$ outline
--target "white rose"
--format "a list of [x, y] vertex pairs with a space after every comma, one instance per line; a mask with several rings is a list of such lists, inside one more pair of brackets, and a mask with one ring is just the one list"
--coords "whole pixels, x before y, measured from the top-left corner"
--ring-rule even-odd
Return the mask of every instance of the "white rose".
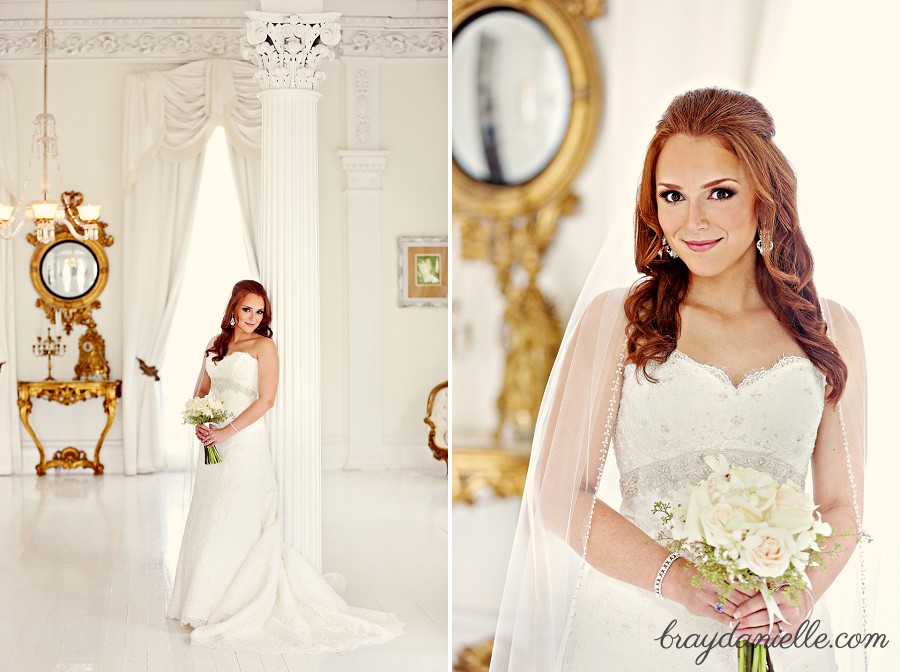
[[747, 531], [753, 529], [759, 525], [759, 521], [750, 517], [742, 508], [735, 507], [727, 502], [719, 501], [703, 511], [700, 517], [707, 543], [718, 548], [731, 548], [739, 544]]
[[808, 494], [792, 484], [788, 483], [779, 488], [776, 494], [774, 503], [765, 518], [771, 527], [780, 527], [786, 529], [793, 535], [810, 529], [814, 522], [815, 505], [813, 500]]
[[782, 576], [788, 568], [796, 550], [796, 546], [792, 535], [785, 530], [762, 525], [758, 528], [749, 532], [744, 540], [741, 564], [758, 576], [776, 578]]

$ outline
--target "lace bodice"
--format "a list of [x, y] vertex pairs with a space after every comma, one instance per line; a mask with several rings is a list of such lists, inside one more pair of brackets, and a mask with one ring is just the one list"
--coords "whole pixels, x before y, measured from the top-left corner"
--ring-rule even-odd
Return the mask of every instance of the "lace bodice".
[[258, 363], [255, 357], [246, 352], [236, 351], [227, 355], [219, 362], [213, 362], [213, 354], [207, 354], [206, 369], [211, 381], [210, 393], [225, 402], [228, 409], [236, 416], [248, 407], [258, 396]]
[[652, 383], [631, 363], [625, 369], [615, 435], [615, 456], [621, 477], [622, 513], [651, 535], [658, 531], [658, 517], [650, 514], [652, 503], [659, 500], [675, 503], [687, 502], [688, 489], [711, 472], [702, 459], [707, 454], [724, 454], [731, 463], [763, 470], [781, 483], [791, 479], [803, 488], [824, 405], [825, 377], [808, 358], [790, 355], [781, 357], [772, 367], [749, 374], [735, 387], [723, 369], [698, 363], [676, 349], [666, 362], [647, 368], [658, 383]]
[[[676, 349], [664, 363], [647, 367], [657, 383], [650, 382], [632, 363], [625, 367], [614, 441], [622, 498], [621, 513], [654, 539], [662, 530], [660, 516], [650, 513], [654, 502], [687, 503], [691, 487], [711, 472], [702, 456], [722, 454], [733, 464], [756, 468], [783, 482], [790, 479], [803, 486], [824, 406], [825, 377], [803, 356], [782, 356], [772, 367], [746, 375], [736, 387], [723, 369], [698, 363]], [[697, 664], [698, 649], [657, 646], [657, 638], [674, 622], [678, 636], [719, 638], [727, 629], [671, 600], [658, 600], [651, 591], [608, 577], [598, 571], [588, 571], [581, 590], [564, 669], [568, 672], [592, 672], [599, 669], [694, 671], [734, 669], [735, 651], [728, 647], [713, 647], [702, 667]], [[773, 653], [775, 668], [784, 672], [835, 672], [833, 652], [826, 649], [780, 649]], [[810, 617], [831, 637], [829, 614], [823, 600]]]

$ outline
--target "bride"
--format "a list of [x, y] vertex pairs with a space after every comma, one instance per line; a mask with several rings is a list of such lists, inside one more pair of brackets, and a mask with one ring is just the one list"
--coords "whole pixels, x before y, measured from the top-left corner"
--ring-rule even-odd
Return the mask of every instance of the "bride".
[[198, 457], [196, 479], [178, 561], [173, 591], [166, 615], [194, 628], [190, 643], [209, 647], [264, 653], [294, 652], [308, 654], [346, 650], [389, 640], [402, 633], [402, 625], [393, 615], [348, 606], [330, 586], [341, 578], [336, 575], [321, 576], [310, 563], [282, 539], [275, 475], [263, 416], [273, 405], [278, 385], [278, 357], [270, 326], [272, 317], [269, 299], [262, 284], [246, 279], [235, 284], [217, 336], [209, 342], [194, 396], [212, 394], [224, 402], [234, 419], [220, 427], [198, 425], [195, 433], [205, 446], [216, 444], [223, 461], [207, 465]]
[[[737, 656], [733, 645], [698, 647], [726, 634], [768, 634], [769, 616], [761, 595], [734, 591], [721, 603], [712, 585], [692, 586], [695, 568], [685, 557], [675, 557], [657, 540], [661, 522], [651, 512], [654, 502], [686, 503], [691, 487], [711, 472], [703, 456], [725, 455], [731, 464], [756, 468], [783, 482], [805, 483], [810, 469], [817, 509], [834, 530], [850, 531], [827, 545], [827, 566], [807, 569], [810, 587], [795, 606], [778, 591], [774, 593], [782, 615], [776, 629], [802, 637], [805, 619], [832, 640], [825, 595], [850, 560], [861, 531], [865, 436], [865, 365], [859, 328], [850, 314], [834, 302], [820, 301], [814, 285], [812, 256], [798, 224], [795, 173], [773, 141], [774, 125], [767, 110], [748, 94], [720, 89], [700, 89], [677, 96], [660, 120], [646, 155], [635, 211], [634, 259], [641, 278], [628, 290], [604, 291], [600, 259], [578, 302], [544, 396], [494, 647], [491, 672], [571, 670], [734, 670]], [[780, 672], [836, 670], [835, 648], [806, 646], [770, 649], [774, 668]], [[601, 498], [601, 476], [613, 445], [622, 505], [616, 511]]]

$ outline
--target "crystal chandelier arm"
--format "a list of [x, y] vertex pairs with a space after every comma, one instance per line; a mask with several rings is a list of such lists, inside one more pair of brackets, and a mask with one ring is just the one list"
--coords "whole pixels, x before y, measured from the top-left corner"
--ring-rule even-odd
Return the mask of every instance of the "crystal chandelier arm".
[[[11, 233], [7, 233], [5, 227], [0, 229], [0, 238], [7, 240], [12, 240], [19, 232], [24, 224], [26, 220], [23, 216]], [[14, 214], [10, 221], [15, 221], [15, 212]], [[16, 211], [17, 213], [18, 209], [17, 207]]]
[[89, 236], [80, 234], [77, 231], [70, 222], [68, 217], [63, 218], [63, 222], [73, 237], [80, 241], [87, 240]]

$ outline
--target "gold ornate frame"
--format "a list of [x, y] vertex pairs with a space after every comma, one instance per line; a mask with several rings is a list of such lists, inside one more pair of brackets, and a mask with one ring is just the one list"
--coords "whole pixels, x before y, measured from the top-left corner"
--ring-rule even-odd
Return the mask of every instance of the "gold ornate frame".
[[[571, 96], [569, 123], [560, 147], [547, 166], [535, 177], [521, 185], [494, 185], [472, 178], [453, 161], [453, 217], [460, 225], [463, 258], [489, 260], [495, 268], [498, 286], [506, 302], [507, 347], [503, 384], [497, 400], [498, 422], [493, 439], [501, 441], [506, 427], [511, 425], [517, 440], [527, 439], [533, 431], [543, 391], [562, 337], [562, 328], [552, 303], [545, 298], [536, 283], [544, 255], [555, 235], [559, 219], [575, 210], [578, 199], [572, 191], [573, 182], [594, 147], [602, 109], [600, 69], [587, 22], [604, 11], [604, 0], [453, 0], [453, 34], [484, 13], [501, 8], [521, 12], [542, 24], [561, 48], [569, 73]], [[514, 281], [518, 266], [528, 279], [523, 283]]]
[[452, 168], [453, 206], [462, 218], [472, 217], [481, 218], [486, 214], [505, 219], [532, 212], [563, 198], [591, 152], [599, 125], [601, 108], [601, 81], [597, 56], [585, 21], [600, 16], [604, 9], [602, 0], [565, 1], [561, 0], [453, 0], [453, 33], [475, 17], [489, 10], [508, 9], [521, 12], [533, 18], [543, 25], [560, 46], [569, 70], [572, 92], [569, 124], [559, 150], [544, 170], [531, 180], [520, 185], [496, 185], [483, 183], [471, 177], [454, 162]]
[[[97, 299], [102, 294], [108, 281], [109, 263], [104, 248], [112, 245], [114, 241], [113, 237], [105, 234], [106, 222], [97, 222], [100, 229], [98, 240], [80, 240], [73, 236], [63, 224], [57, 224], [54, 240], [47, 244], [41, 244], [31, 232], [26, 238], [35, 247], [30, 266], [31, 281], [39, 297], [35, 305], [39, 308], [43, 308], [48, 320], [53, 321], [55, 317], [54, 313], [58, 310], [66, 333], [70, 335], [74, 324], [84, 324], [90, 329], [95, 327], [91, 315], [92, 309], [99, 309], [101, 305]], [[44, 285], [41, 275], [41, 263], [50, 249], [63, 242], [73, 242], [82, 244], [92, 252], [98, 263], [98, 277], [92, 289], [83, 296], [72, 299], [65, 299], [54, 294]], [[73, 209], [83, 201], [82, 193], [76, 192], [65, 192], [62, 196], [62, 203], [66, 209]]]
[[434, 403], [439, 392], [444, 389], [448, 389], [449, 385], [447, 380], [435, 386], [431, 391], [428, 398], [426, 408], [426, 416], [423, 421], [429, 428], [428, 445], [433, 454], [434, 459], [444, 461], [448, 472], [449, 472], [449, 447], [438, 444], [437, 439], [437, 429], [436, 425], [432, 419], [434, 408]]

